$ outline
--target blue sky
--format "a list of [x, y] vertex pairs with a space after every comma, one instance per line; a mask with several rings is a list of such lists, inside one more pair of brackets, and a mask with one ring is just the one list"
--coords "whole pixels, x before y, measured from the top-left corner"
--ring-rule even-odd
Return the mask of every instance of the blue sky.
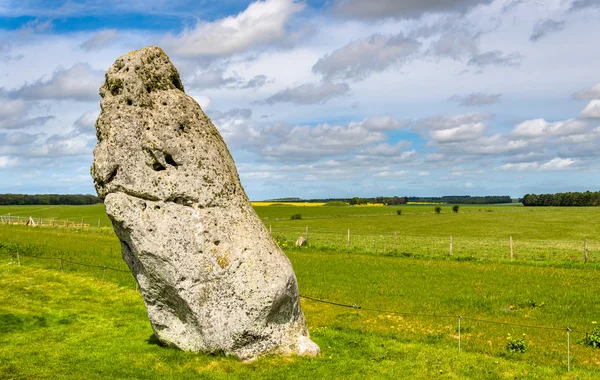
[[12, 1], [0, 0], [0, 193], [94, 193], [89, 171], [95, 139], [94, 123], [99, 111], [98, 89], [103, 81], [103, 74], [119, 55], [149, 45], [161, 45], [179, 70], [187, 93], [196, 99], [224, 137], [235, 160], [243, 184], [251, 200], [292, 196], [304, 198], [365, 196], [522, 195], [532, 192], [600, 190], [600, 50], [593, 41], [600, 33], [600, 2], [591, 0], [371, 0], [296, 1], [292, 0], [236, 1]]

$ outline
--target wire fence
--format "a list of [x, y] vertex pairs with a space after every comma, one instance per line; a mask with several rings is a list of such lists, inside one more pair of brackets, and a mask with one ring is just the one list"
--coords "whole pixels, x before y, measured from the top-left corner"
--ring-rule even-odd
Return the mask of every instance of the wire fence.
[[[359, 324], [361, 333], [364, 333], [360, 312], [371, 312], [383, 315], [387, 315], [392, 314], [400, 316], [430, 317], [440, 319], [451, 319], [456, 321], [457, 343], [457, 349], [460, 354], [461, 350], [461, 344], [464, 340], [461, 336], [461, 321], [468, 321], [529, 329], [533, 329], [560, 332], [565, 333], [566, 343], [566, 357], [567, 371], [571, 371], [571, 333], [576, 333], [588, 337], [591, 333], [587, 331], [572, 328], [568, 326], [562, 327], [534, 325], [499, 321], [458, 315], [453, 315], [430, 313], [423, 313], [363, 307], [354, 303], [352, 304], [327, 300], [303, 295], [299, 295], [302, 299], [335, 307], [354, 310]], [[129, 281], [133, 280], [136, 292], [139, 290], [139, 285], [129, 270], [120, 269], [104, 265], [96, 265], [78, 262], [58, 257], [28, 256], [24, 256], [17, 252], [9, 255], [13, 258], [17, 260], [17, 265], [21, 267], [23, 256], [28, 259], [57, 261], [61, 272], [65, 270], [65, 264], [77, 265], [82, 267], [103, 269], [101, 278], [104, 282], [107, 271], [111, 271], [123, 274], [128, 274]]]
[[[345, 250], [357, 253], [365, 252], [393, 256], [413, 256], [434, 257], [447, 256], [460, 260], [508, 260], [600, 263], [600, 240], [586, 239], [579, 240], [563, 239], [536, 239], [507, 236], [471, 236], [428, 234], [408, 234], [401, 231], [379, 231], [368, 226], [361, 229], [343, 229], [300, 226], [278, 226], [273, 228], [272, 224], [265, 224], [272, 236], [282, 248], [291, 248], [301, 244], [317, 249], [334, 250]], [[12, 215], [0, 215], [0, 224], [23, 225], [34, 227], [54, 227], [112, 232], [111, 228], [102, 219], [46, 218], [37, 218]], [[303, 237], [304, 243], [298, 241], [299, 237]]]
[[101, 229], [101, 219], [96, 220], [83, 218], [64, 218], [62, 219], [53, 217], [48, 218], [14, 215], [6, 214], [8, 215], [0, 215], [0, 224], [19, 225], [23, 225], [35, 227], [49, 227], [92, 228]]
[[425, 257], [446, 256], [466, 260], [514, 260], [537, 261], [563, 261], [591, 263], [600, 263], [600, 241], [585, 239], [578, 241], [562, 239], [521, 239], [510, 236], [498, 237], [467, 236], [426, 234], [418, 235], [392, 231], [379, 232], [375, 230], [342, 230], [301, 227], [276, 227], [267, 225], [271, 234], [283, 249], [301, 245], [309, 245], [314, 248], [376, 253], [391, 256], [421, 256]]

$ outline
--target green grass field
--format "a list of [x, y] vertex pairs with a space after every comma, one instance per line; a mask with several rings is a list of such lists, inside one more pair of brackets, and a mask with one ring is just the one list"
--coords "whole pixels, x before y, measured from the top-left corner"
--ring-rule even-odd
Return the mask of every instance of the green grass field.
[[[447, 206], [438, 216], [430, 205], [410, 205], [398, 216], [393, 207], [257, 207], [257, 212], [279, 241], [302, 234], [309, 225], [309, 247], [284, 248], [293, 264], [302, 295], [381, 311], [360, 310], [360, 323], [354, 310], [303, 299], [302, 303], [311, 334], [324, 351], [319, 358], [264, 358], [247, 365], [226, 357], [185, 353], [155, 345], [145, 311], [131, 274], [102, 268], [126, 269], [116, 237], [108, 230], [0, 225], [0, 329], [0, 373], [9, 378], [242, 378], [449, 378], [600, 378], [600, 351], [576, 343], [592, 328], [591, 321], [600, 321], [598, 245], [600, 210], [591, 208], [529, 208], [510, 206], [465, 206], [455, 215]], [[345, 235], [339, 244], [314, 242], [320, 229], [335, 235], [348, 229], [362, 231], [365, 238], [398, 232], [398, 241], [415, 240], [396, 251], [366, 246], [345, 248]], [[78, 218], [92, 214], [108, 223], [101, 205], [44, 209], [14, 208], [7, 212], [35, 217]], [[478, 250], [498, 235], [514, 236], [516, 257], [513, 262], [492, 249], [476, 253], [460, 252], [460, 240], [473, 242], [469, 249]], [[556, 327], [566, 331], [546, 330], [462, 319], [460, 355], [458, 351], [457, 316], [513, 324]], [[519, 337], [525, 332], [526, 354], [507, 353], [505, 346], [508, 334]], [[447, 247], [427, 242], [453, 234], [455, 255], [448, 257]], [[566, 326], [575, 330], [571, 335], [571, 373], [567, 373]], [[525, 256], [522, 250], [524, 241], [534, 243], [539, 256]], [[582, 264], [583, 240], [589, 238], [590, 263]], [[49, 258], [55, 257], [101, 267], [90, 267], [60, 262]], [[570, 241], [578, 242], [577, 257], [570, 257]], [[289, 220], [293, 213], [302, 213], [302, 220]], [[22, 266], [18, 267], [15, 253], [18, 249]], [[8, 213], [0, 206], [0, 216]]]
[[[513, 255], [518, 260], [536, 261], [581, 262], [584, 258], [584, 241], [588, 239], [588, 257], [591, 262], [600, 262], [600, 209], [591, 207], [571, 208], [528, 208], [517, 205], [462, 205], [458, 213], [453, 213], [450, 205], [443, 205], [441, 214], [434, 214], [434, 205], [412, 205], [380, 207], [298, 207], [277, 205], [254, 207], [267, 227], [282, 246], [292, 246], [299, 236], [304, 236], [308, 226], [310, 246], [322, 249], [348, 251], [348, 230], [350, 230], [350, 251], [394, 255], [400, 254], [416, 256], [437, 257], [449, 254], [451, 235], [454, 256], [466, 259], [478, 259], [505, 260], [510, 259], [510, 238], [513, 238]], [[69, 218], [77, 227], [82, 219], [94, 230], [99, 226], [111, 229], [102, 204], [90, 206], [0, 206], [0, 215], [23, 218], [55, 218], [63, 221]], [[302, 214], [302, 220], [289, 219], [295, 214]], [[402, 210], [402, 215], [397, 214], [396, 210]]]

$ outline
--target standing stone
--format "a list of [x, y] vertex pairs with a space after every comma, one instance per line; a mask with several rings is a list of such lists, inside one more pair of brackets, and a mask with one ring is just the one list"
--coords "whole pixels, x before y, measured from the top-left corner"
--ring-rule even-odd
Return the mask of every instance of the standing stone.
[[297, 246], [304, 246], [306, 245], [306, 241], [303, 236], [299, 236], [295, 244]]
[[122, 56], [107, 70], [105, 83], [101, 88], [101, 112], [96, 124], [98, 142], [91, 171], [98, 195], [102, 198], [122, 247], [122, 254], [139, 284], [154, 333], [161, 342], [185, 350], [208, 352], [225, 352], [247, 361], [265, 353], [316, 355], [320, 348], [310, 340], [300, 305], [297, 282], [290, 262], [273, 240], [251, 206], [240, 183], [234, 162], [220, 134], [195, 101], [185, 93], [178, 72], [164, 52], [159, 47], [148, 47]]

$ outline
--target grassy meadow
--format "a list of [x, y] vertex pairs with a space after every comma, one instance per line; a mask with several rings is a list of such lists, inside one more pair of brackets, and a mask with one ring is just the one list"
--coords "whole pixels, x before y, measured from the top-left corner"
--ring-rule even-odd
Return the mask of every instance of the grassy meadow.
[[[356, 310], [303, 299], [302, 304], [313, 339], [320, 345], [323, 354], [316, 358], [263, 358], [248, 364], [227, 357], [187, 353], [157, 346], [132, 274], [109, 269], [128, 269], [120, 257], [120, 244], [110, 228], [30, 227], [0, 224], [0, 371], [7, 378], [269, 378], [482, 378], [600, 378], [600, 351], [577, 343], [600, 317], [598, 282], [600, 275], [600, 208], [529, 208], [511, 205], [462, 206], [457, 214], [447, 205], [440, 214], [433, 213], [433, 205], [407, 205], [396, 207], [372, 207], [255, 205], [257, 212], [292, 261], [302, 295], [362, 307], [357, 316]], [[103, 227], [109, 225], [102, 205], [47, 207], [0, 207], [0, 214], [40, 217], [101, 219]], [[508, 335], [525, 338], [526, 353], [509, 353], [505, 348]], [[309, 246], [297, 248], [290, 243], [304, 233], [309, 226]], [[571, 327], [571, 372], [567, 372], [566, 328]], [[515, 261], [507, 259], [508, 235], [514, 238]], [[590, 262], [583, 264], [583, 239], [589, 239]], [[458, 354], [457, 315], [465, 317], [461, 322], [461, 350]], [[448, 236], [453, 235], [454, 255], [448, 256]], [[513, 325], [555, 327], [563, 330], [547, 330]], [[351, 249], [347, 248], [347, 229], [351, 229]], [[73, 264], [65, 260], [100, 266], [92, 267]], [[291, 215], [301, 213], [301, 220], [290, 220]], [[20, 252], [21, 267], [17, 266], [16, 251]], [[393, 247], [393, 233], [397, 234], [397, 247]], [[63, 257], [62, 270], [59, 262], [52, 257]]]

